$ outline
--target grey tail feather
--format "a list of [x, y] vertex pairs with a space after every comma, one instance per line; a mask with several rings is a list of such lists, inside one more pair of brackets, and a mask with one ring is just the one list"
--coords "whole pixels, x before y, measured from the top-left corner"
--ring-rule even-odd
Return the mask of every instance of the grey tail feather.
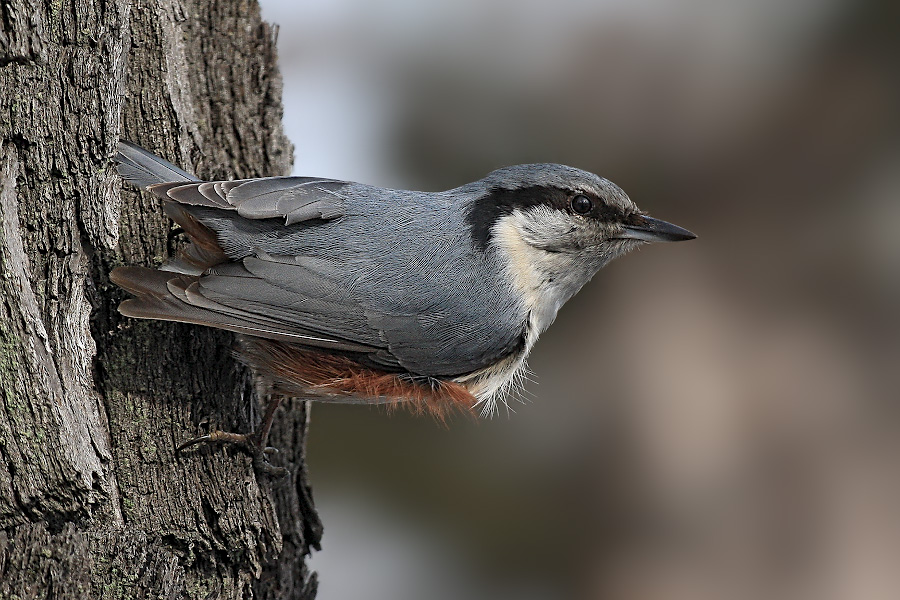
[[128, 182], [139, 187], [144, 188], [154, 184], [169, 182], [190, 182], [201, 181], [197, 177], [181, 169], [169, 162], [130, 142], [120, 140], [116, 157], [118, 173]]

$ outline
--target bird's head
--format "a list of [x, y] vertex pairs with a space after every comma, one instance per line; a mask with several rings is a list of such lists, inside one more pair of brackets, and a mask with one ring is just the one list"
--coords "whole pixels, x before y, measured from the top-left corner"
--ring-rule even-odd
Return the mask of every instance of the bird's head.
[[493, 172], [483, 179], [471, 185], [475, 193], [466, 215], [474, 244], [483, 252], [496, 252], [506, 264], [506, 271], [514, 286], [527, 297], [527, 303], [542, 309], [551, 321], [559, 307], [583, 286], [606, 263], [640, 245], [651, 242], [688, 240], [696, 237], [691, 231], [645, 215], [617, 185], [592, 173], [558, 164], [533, 164], [508, 167]]

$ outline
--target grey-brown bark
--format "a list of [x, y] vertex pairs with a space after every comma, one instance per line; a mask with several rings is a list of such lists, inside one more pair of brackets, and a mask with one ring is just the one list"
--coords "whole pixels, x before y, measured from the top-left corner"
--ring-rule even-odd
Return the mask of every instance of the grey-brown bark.
[[232, 360], [230, 334], [196, 327], [122, 319], [114, 310], [123, 293], [108, 283], [108, 270], [119, 264], [158, 265], [180, 242], [155, 201], [123, 187], [110, 162], [118, 137], [134, 140], [205, 178], [286, 174], [291, 148], [281, 129], [280, 78], [275, 66], [274, 31], [261, 21], [255, 0], [156, 0], [49, 3], [15, 0], [0, 5], [0, 406], [0, 597], [39, 598], [179, 598], [314, 597], [316, 584], [303, 563], [310, 547], [318, 543], [320, 528], [306, 487], [303, 451], [308, 409], [296, 400], [280, 416], [269, 442], [284, 450], [277, 459], [294, 473], [281, 481], [256, 477], [248, 458], [236, 451], [207, 448], [176, 455], [174, 445], [200, 432], [207, 422], [237, 431], [250, 431], [258, 418], [254, 387], [246, 370]]

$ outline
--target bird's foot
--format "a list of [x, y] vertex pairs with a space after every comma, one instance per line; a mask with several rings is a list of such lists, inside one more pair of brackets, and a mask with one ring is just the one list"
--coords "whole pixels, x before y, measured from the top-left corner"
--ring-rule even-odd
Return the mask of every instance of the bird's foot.
[[274, 477], [285, 477], [288, 473], [287, 469], [273, 465], [268, 461], [268, 457], [279, 452], [277, 448], [265, 446], [261, 432], [255, 432], [248, 434], [241, 434], [216, 430], [205, 435], [193, 438], [182, 443], [177, 448], [178, 452], [195, 445], [206, 444], [230, 444], [246, 452], [252, 459], [254, 468], [258, 471]]

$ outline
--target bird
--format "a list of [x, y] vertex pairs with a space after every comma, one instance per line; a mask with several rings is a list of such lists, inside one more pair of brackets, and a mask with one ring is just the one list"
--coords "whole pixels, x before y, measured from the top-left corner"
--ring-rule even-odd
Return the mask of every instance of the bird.
[[[509, 166], [451, 190], [435, 192], [409, 191], [317, 177], [285, 176], [206, 182], [135, 144], [121, 140], [115, 160], [122, 179], [158, 197], [167, 216], [183, 230], [190, 242], [180, 253], [157, 268], [124, 265], [111, 271], [110, 280], [134, 296], [121, 302], [119, 312], [128, 317], [199, 324], [238, 333], [236, 353], [274, 397], [301, 397], [321, 401], [401, 405], [442, 418], [455, 409], [486, 416], [495, 414], [526, 370], [526, 360], [540, 335], [552, 324], [560, 308], [610, 261], [644, 244], [695, 239], [695, 233], [645, 214], [616, 184], [589, 171], [552, 163]], [[256, 458], [262, 455], [277, 401], [270, 402], [261, 429], [250, 435], [216, 432], [187, 441], [182, 447], [203, 442], [232, 442], [249, 448]]]

